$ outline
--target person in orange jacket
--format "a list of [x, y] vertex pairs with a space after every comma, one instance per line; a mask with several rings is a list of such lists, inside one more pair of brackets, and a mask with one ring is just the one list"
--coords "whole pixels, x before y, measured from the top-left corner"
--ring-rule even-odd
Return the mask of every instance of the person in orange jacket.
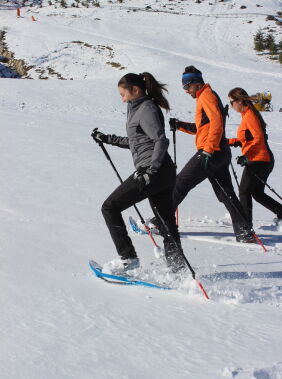
[[236, 147], [241, 146], [242, 150], [242, 155], [237, 158], [237, 163], [244, 167], [242, 176], [239, 187], [239, 197], [249, 223], [252, 224], [252, 198], [265, 207], [277, 215], [277, 219], [282, 219], [282, 205], [272, 198], [264, 193], [265, 185], [266, 181], [274, 166], [274, 156], [270, 149], [267, 141], [266, 124], [258, 110], [254, 106], [247, 93], [244, 89], [238, 87], [231, 90], [228, 95], [231, 105], [235, 111], [239, 112], [242, 116], [242, 120], [237, 130], [237, 138], [232, 138], [228, 139], [229, 145]]
[[248, 224], [242, 207], [239, 200], [235, 194], [229, 170], [229, 165], [231, 161], [231, 151], [225, 137], [225, 111], [221, 101], [217, 93], [213, 91], [210, 85], [204, 82], [201, 71], [193, 66], [187, 66], [182, 76], [182, 85], [185, 92], [193, 97], [196, 101], [195, 123], [184, 122], [177, 119], [170, 119], [170, 124], [171, 130], [179, 130], [196, 136], [196, 145], [197, 151], [183, 168], [177, 176], [173, 194], [174, 209], [176, 210], [178, 206], [184, 199], [189, 192], [193, 188], [203, 181], [208, 178], [219, 201], [223, 203], [229, 212], [231, 217], [235, 235], [238, 242], [256, 242], [251, 228]]

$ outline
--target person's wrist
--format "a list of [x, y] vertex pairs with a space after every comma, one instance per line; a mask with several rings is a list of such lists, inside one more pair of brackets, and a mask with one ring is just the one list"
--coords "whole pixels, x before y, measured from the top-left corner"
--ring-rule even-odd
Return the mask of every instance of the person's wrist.
[[146, 172], [143, 176], [145, 183], [145, 185], [148, 185], [150, 182], [150, 175], [147, 173]]
[[212, 154], [204, 150], [203, 149], [202, 154], [203, 154], [209, 157], [213, 156], [212, 155]]

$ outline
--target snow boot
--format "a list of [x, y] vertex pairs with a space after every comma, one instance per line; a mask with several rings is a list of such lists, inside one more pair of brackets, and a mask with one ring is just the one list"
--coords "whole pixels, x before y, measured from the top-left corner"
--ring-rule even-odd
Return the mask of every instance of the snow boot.
[[[276, 217], [278, 218], [274, 218], [274, 220], [273, 220], [276, 225], [278, 231], [282, 231], [282, 217]], [[278, 215], [281, 216], [282, 216], [282, 215]]]
[[[146, 220], [146, 224], [148, 228], [149, 228], [151, 233], [156, 235], [160, 235], [160, 232], [158, 227], [154, 224], [154, 220], [156, 220], [156, 218], [154, 218]], [[136, 222], [137, 225], [140, 230], [146, 233], [147, 233], [147, 231], [145, 227], [142, 223], [140, 219], [139, 218]]]
[[282, 221], [282, 214], [280, 213], [278, 213], [277, 216], [278, 221]]
[[105, 273], [119, 274], [126, 273], [127, 271], [139, 268], [140, 266], [139, 258], [138, 257], [134, 257], [132, 258], [123, 259], [121, 258], [117, 258], [103, 265], [103, 270], [101, 270]]
[[254, 234], [251, 231], [242, 229], [241, 230], [237, 235], [236, 233], [236, 241], [240, 243], [255, 243], [257, 242], [255, 236], [254, 238]]
[[175, 273], [181, 272], [186, 270], [187, 269], [187, 265], [183, 251], [180, 244], [175, 245], [175, 242], [170, 239], [169, 241], [164, 241], [165, 258], [166, 260], [167, 265], [172, 272]]

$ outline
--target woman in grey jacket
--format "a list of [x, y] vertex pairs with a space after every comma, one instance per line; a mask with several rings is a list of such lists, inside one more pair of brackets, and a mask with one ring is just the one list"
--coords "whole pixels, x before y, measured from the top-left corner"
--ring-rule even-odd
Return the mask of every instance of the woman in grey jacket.
[[164, 247], [167, 264], [174, 272], [184, 269], [186, 265], [182, 250], [174, 213], [172, 201], [172, 192], [175, 184], [176, 172], [175, 167], [167, 151], [169, 142], [165, 135], [164, 118], [161, 108], [169, 110], [169, 104], [162, 92], [167, 89], [149, 73], [145, 72], [139, 75], [131, 73], [125, 75], [118, 81], [118, 89], [123, 102], [128, 104], [127, 111], [127, 122], [126, 127], [127, 137], [121, 137], [114, 135], [105, 135], [97, 129], [93, 131], [92, 136], [96, 142], [109, 144], [123, 148], [129, 148], [131, 152], [136, 171], [127, 178], [106, 200], [102, 206], [102, 212], [120, 258], [112, 261], [107, 265], [107, 269], [113, 272], [121, 272], [139, 267], [139, 260], [122, 217], [121, 212], [148, 197], [152, 207], [155, 206], [169, 230], [171, 235], [179, 246], [177, 249], [171, 237], [168, 237], [164, 230], [159, 230], [164, 238]]

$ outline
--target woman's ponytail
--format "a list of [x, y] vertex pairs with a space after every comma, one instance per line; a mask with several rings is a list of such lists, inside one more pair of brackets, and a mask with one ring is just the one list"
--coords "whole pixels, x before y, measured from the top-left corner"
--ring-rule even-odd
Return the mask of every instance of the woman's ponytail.
[[163, 93], [164, 91], [168, 92], [165, 84], [160, 83], [155, 79], [153, 75], [147, 72], [145, 72], [138, 74], [130, 73], [125, 75], [119, 80], [118, 85], [132, 92], [133, 86], [137, 86], [141, 88], [144, 92], [147, 95], [159, 106], [169, 112], [170, 108], [168, 101]]
[[166, 85], [159, 82], [155, 79], [153, 75], [147, 72], [145, 72], [141, 74], [144, 75], [144, 79], [146, 84], [146, 89], [148, 96], [152, 98], [155, 102], [159, 106], [169, 112], [170, 108], [168, 101], [164, 95], [163, 91], [168, 92]]

